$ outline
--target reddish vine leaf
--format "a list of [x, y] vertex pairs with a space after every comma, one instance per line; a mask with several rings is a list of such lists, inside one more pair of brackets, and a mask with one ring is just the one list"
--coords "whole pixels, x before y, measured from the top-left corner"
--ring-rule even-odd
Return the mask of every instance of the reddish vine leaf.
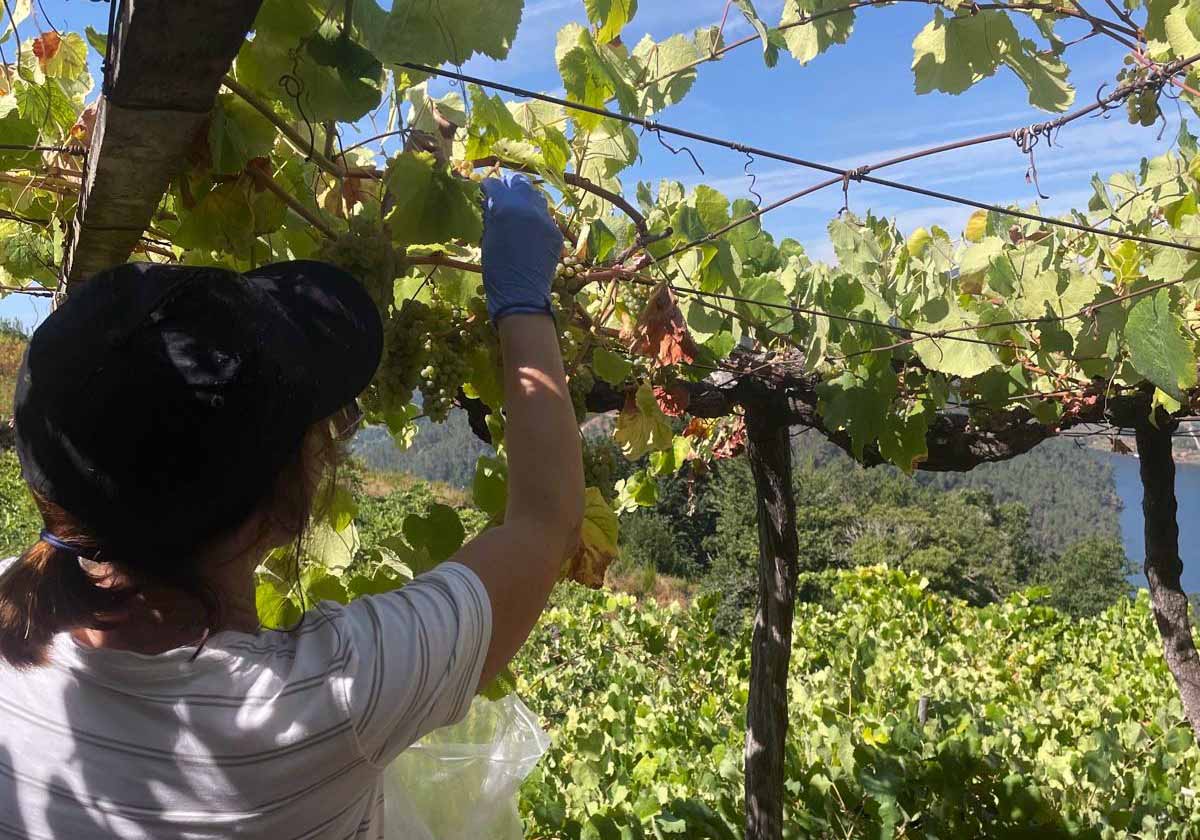
[[730, 423], [721, 428], [712, 449], [714, 457], [719, 460], [734, 458], [741, 454], [746, 449], [747, 437], [744, 418], [739, 416], [732, 418]]
[[44, 71], [60, 50], [62, 37], [56, 32], [50, 31], [41, 34], [32, 41], [32, 49], [39, 62], [40, 67]]
[[652, 295], [633, 330], [631, 351], [649, 357], [659, 366], [669, 366], [694, 362], [698, 349], [688, 330], [684, 316], [670, 287], [664, 283], [660, 285]]
[[679, 417], [686, 411], [690, 401], [690, 393], [685, 386], [680, 383], [675, 383], [668, 387], [654, 386], [654, 395], [662, 412], [669, 417]]
[[341, 196], [345, 206], [347, 213], [353, 210], [358, 204], [362, 203], [367, 193], [364, 187], [365, 178], [353, 177], [347, 177], [341, 181]]

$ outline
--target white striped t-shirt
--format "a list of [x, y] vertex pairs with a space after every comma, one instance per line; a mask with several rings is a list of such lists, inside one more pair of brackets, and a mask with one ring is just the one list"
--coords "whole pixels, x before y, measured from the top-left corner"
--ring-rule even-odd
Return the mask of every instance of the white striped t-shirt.
[[381, 770], [402, 751], [429, 731], [459, 721], [466, 713], [478, 683], [491, 632], [491, 607], [479, 577], [459, 563], [446, 563], [395, 592], [363, 598], [345, 607], [327, 601], [308, 613], [294, 632], [215, 633], [193, 662], [194, 647], [152, 656], [80, 646], [64, 633], [55, 640], [51, 665], [20, 672], [0, 666], [0, 837], [83, 840], [94, 838], [267, 838], [271, 840], [378, 838], [384, 836]]

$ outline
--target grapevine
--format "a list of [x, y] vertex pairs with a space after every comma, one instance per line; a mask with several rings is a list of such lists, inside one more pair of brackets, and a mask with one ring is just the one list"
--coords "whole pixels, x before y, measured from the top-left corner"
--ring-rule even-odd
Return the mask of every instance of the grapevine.
[[[1165, 151], [1122, 172], [1096, 174], [1088, 197], [1073, 213], [1050, 218], [1035, 206], [1001, 206], [878, 177], [879, 169], [984, 143], [1019, 155], [1036, 185], [1037, 156], [1056, 153], [1060, 131], [1088, 132], [1092, 117], [1124, 114], [1133, 125], [1161, 124], [1165, 96], [1200, 111], [1200, 1], [1112, 4], [1097, 14], [1077, 3], [935, 2], [916, 8], [927, 20], [910, 42], [916, 92], [960, 94], [984, 78], [1006, 74], [1021, 84], [1038, 113], [1020, 125], [849, 169], [702, 133], [659, 116], [686, 98], [731, 50], [760, 48], [769, 67], [787, 55], [804, 65], [850, 41], [858, 14], [892, 14], [884, 0], [787, 0], [778, 21], [765, 21], [748, 1], [725, 4], [753, 33], [730, 41], [726, 21], [659, 40], [639, 37], [635, 3], [583, 3], [584, 22], [563, 27], [553, 49], [562, 95], [515, 88], [501, 69], [489, 80], [447, 70], [480, 55], [503, 60], [516, 36], [524, 0], [454, 4], [452, 14], [414, 2], [266, 0], [213, 102], [207, 130], [172, 152], [187, 165], [139, 228], [138, 257], [247, 270], [267, 260], [320, 258], [342, 266], [366, 283], [385, 321], [385, 358], [364, 402], [404, 442], [417, 415], [443, 421], [456, 402], [469, 407], [477, 431], [500, 425], [499, 349], [479, 286], [482, 217], [478, 181], [486, 173], [523, 172], [543, 190], [568, 241], [554, 277], [552, 304], [577, 415], [603, 402], [616, 412], [613, 435], [634, 465], [620, 507], [653, 504], [654, 470], [682, 469], [677, 428], [690, 428], [691, 465], [741, 452], [755, 388], [787, 401], [789, 421], [815, 429], [864, 463], [892, 463], [903, 469], [961, 469], [1019, 454], [1046, 437], [1086, 423], [1171, 426], [1200, 407], [1196, 352], [1200, 346], [1200, 144], [1185, 128]], [[0, 258], [6, 290], [58, 293], [58, 265], [71, 286], [72, 231], [102, 231], [104, 224], [78, 224], [76, 207], [96, 212], [90, 182], [114, 147], [88, 149], [84, 178], [48, 148], [86, 147], [104, 114], [81, 35], [27, 40], [29, 4], [17, 3], [7, 16], [23, 60], [5, 84], [10, 106], [0, 124]], [[689, 156], [681, 142], [715, 145], [747, 156], [751, 195], [756, 158], [823, 173], [773, 203], [724, 195], [712, 186], [666, 180], [634, 185], [629, 174], [652, 141]], [[905, 229], [866, 210], [850, 211], [859, 182], [977, 208], [963, 229]], [[827, 225], [834, 259], [813, 261], [799, 243], [771, 234], [766, 215], [805, 195], [841, 189], [847, 208]], [[1078, 96], [1066, 62], [1087, 38], [1111, 49], [1109, 68]], [[587, 533], [614, 533], [614, 509], [595, 504]], [[689, 388], [706, 397], [703, 423], [688, 422]], [[339, 47], [318, 56], [312, 47], [335, 20]], [[427, 79], [440, 74], [460, 84], [441, 96]], [[346, 150], [344, 137], [371, 137]]]

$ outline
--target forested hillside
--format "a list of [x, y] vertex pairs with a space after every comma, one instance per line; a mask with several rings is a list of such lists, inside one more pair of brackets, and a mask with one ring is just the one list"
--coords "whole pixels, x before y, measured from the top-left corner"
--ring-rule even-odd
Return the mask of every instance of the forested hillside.
[[[1116, 494], [1111, 464], [1103, 453], [1068, 440], [1054, 439], [1011, 461], [984, 465], [968, 473], [916, 473], [911, 480], [889, 465], [865, 471], [842, 452], [814, 434], [798, 435], [795, 440], [797, 469], [833, 467], [855, 473], [878, 472], [936, 490], [978, 489], [988, 492], [998, 503], [1018, 501], [1028, 509], [1030, 535], [1037, 548], [1060, 553], [1080, 540], [1095, 537], [1119, 539], [1120, 500]], [[471, 431], [463, 413], [455, 411], [443, 425], [419, 421], [420, 430], [409, 450], [399, 451], [382, 428], [367, 428], [356, 437], [353, 450], [369, 469], [400, 472], [461, 487], [469, 486], [478, 455], [490, 451]], [[627, 469], [618, 453], [613, 462], [618, 478]]]
[[471, 432], [465, 414], [454, 410], [444, 423], [435, 424], [423, 419], [416, 421], [418, 431], [411, 448], [400, 451], [384, 427], [366, 427], [356, 437], [353, 444], [354, 454], [371, 470], [405, 473], [428, 480], [442, 482], [458, 487], [468, 486], [474, 473], [478, 456], [490, 452], [490, 447], [484, 444]]

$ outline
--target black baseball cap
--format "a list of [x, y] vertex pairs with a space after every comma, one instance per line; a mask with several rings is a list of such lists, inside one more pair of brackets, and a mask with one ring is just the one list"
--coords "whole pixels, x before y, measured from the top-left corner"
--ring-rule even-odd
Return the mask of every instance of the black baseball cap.
[[312, 260], [276, 263], [242, 274], [220, 268], [132, 262], [98, 273], [79, 286], [33, 333], [19, 370], [14, 409], [16, 446], [24, 476], [33, 489], [71, 514], [113, 555], [195, 549], [243, 522], [264, 501], [311, 426], [353, 402], [373, 377], [383, 351], [380, 312], [357, 280], [342, 270]]

